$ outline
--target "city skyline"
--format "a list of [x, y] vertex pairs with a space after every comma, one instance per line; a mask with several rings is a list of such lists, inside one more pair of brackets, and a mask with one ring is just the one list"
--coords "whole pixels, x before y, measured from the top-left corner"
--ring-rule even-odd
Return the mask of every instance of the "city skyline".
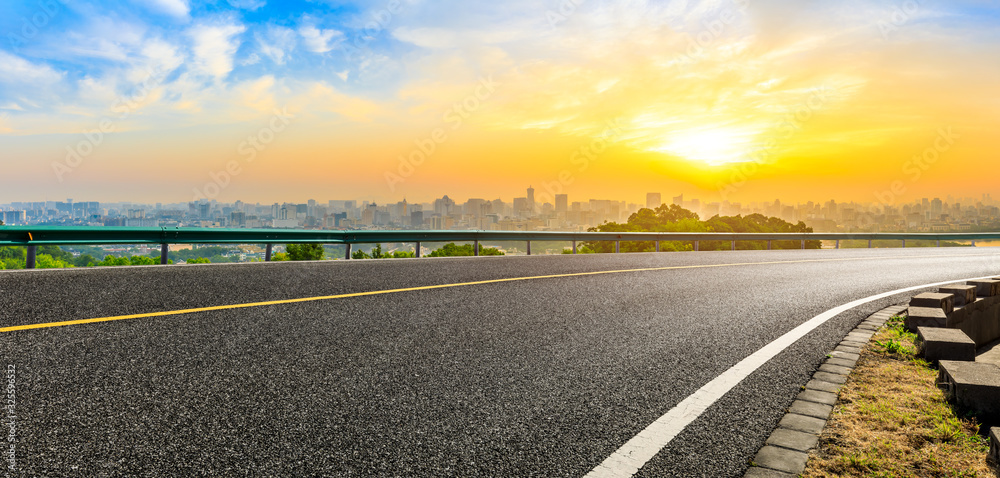
[[577, 198], [564, 193], [549, 197], [536, 195], [536, 190], [529, 185], [523, 196], [493, 199], [477, 198], [455, 199], [446, 194], [429, 202], [403, 201], [381, 203], [352, 199], [309, 200], [302, 202], [223, 202], [205, 199], [190, 202], [145, 204], [138, 202], [57, 201], [0, 203], [0, 219], [8, 225], [57, 225], [68, 226], [286, 228], [355, 230], [378, 229], [460, 229], [518, 231], [571, 230], [583, 231], [606, 223], [623, 223], [640, 210], [676, 205], [695, 213], [704, 221], [716, 216], [747, 216], [758, 214], [794, 223], [801, 222], [818, 232], [903, 231], [940, 232], [993, 230], [1000, 227], [1000, 203], [987, 194], [977, 197], [924, 198], [908, 203], [814, 201], [789, 203], [780, 200], [757, 202], [712, 202], [693, 197], [664, 195], [660, 192], [647, 192], [645, 204], [616, 199]]
[[102, 2], [45, 0], [5, 2], [0, 8], [0, 24], [8, 34], [0, 44], [0, 139], [0, 201], [73, 198], [159, 202], [202, 197], [227, 201], [251, 197], [266, 201], [322, 196], [363, 198], [384, 202], [405, 196], [422, 202], [445, 190], [457, 197], [496, 197], [522, 185], [584, 197], [626, 197], [638, 191], [673, 191], [714, 201], [806, 200], [820, 196], [846, 201], [909, 201], [925, 197], [999, 192], [988, 171], [996, 161], [993, 133], [1000, 125], [1000, 65], [990, 59], [1000, 56], [999, 8], [981, 1], [883, 3], [865, 0], [834, 4], [733, 0], [709, 2], [520, 2], [491, 5], [463, 2], [244, 1], [210, 2], [175, 0]]

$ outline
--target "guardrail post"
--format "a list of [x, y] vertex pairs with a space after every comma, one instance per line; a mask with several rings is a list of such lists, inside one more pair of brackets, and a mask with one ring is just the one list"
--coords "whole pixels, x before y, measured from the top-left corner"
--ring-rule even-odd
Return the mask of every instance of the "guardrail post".
[[577, 246], [577, 241], [573, 240], [575, 241], [572, 241], [572, 250], [573, 254], [577, 254], [578, 253]]
[[525, 242], [527, 242], [527, 255], [531, 256], [531, 242], [530, 240]]
[[700, 241], [694, 241], [694, 251], [699, 251], [700, 249]]
[[977, 241], [973, 240], [972, 239], [971, 244], [972, 247], [976, 247], [976, 242]]
[[869, 249], [872, 248], [873, 242], [870, 238], [868, 241], [868, 247]]
[[941, 242], [942, 241], [938, 240], [936, 242], [936, 247], [941, 247]]
[[420, 258], [421, 256], [421, 242], [417, 241], [416, 243], [415, 250], [415, 256], [416, 258]]
[[840, 239], [836, 240], [835, 249], [840, 249]]
[[731, 249], [732, 251], [736, 251], [736, 242], [734, 239], [731, 244]]
[[31, 245], [27, 245], [26, 268], [29, 269], [36, 269], [36, 264], [37, 246]]
[[902, 248], [906, 248], [906, 239], [903, 239], [902, 242]]
[[620, 253], [620, 241], [615, 241], [615, 253]]
[[767, 248], [768, 250], [772, 250], [772, 240], [768, 240], [767, 243]]
[[474, 256], [479, 256], [480, 254], [480, 247], [479, 242], [480, 241], [476, 240], [474, 242]]
[[345, 257], [346, 261], [351, 259], [351, 254], [352, 244], [350, 243], [346, 243], [346, 250]]
[[161, 244], [161, 251], [160, 264], [163, 265], [167, 265], [168, 263], [168, 253], [169, 249], [167, 244]]
[[806, 249], [806, 241], [804, 238], [801, 242], [801, 249]]
[[272, 252], [273, 244], [266, 244], [265, 253], [265, 262], [270, 262], [272, 257]]
[[660, 241], [657, 240], [655, 243], [655, 252], [659, 253], [661, 250]]

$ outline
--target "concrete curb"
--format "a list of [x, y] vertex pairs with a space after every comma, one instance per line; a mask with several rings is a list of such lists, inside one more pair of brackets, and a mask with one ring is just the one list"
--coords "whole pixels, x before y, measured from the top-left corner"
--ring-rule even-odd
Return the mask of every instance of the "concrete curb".
[[830, 354], [796, 398], [776, 428], [768, 438], [753, 460], [754, 464], [745, 474], [744, 478], [769, 478], [796, 477], [804, 471], [810, 452], [818, 446], [819, 438], [833, 410], [839, 391], [856, 365], [861, 349], [882, 326], [893, 316], [907, 311], [906, 304], [886, 308], [870, 316], [853, 329]]

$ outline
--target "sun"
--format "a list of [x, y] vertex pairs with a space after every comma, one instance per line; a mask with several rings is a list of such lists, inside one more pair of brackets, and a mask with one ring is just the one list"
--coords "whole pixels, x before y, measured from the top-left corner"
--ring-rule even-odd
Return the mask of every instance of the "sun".
[[681, 157], [691, 161], [699, 162], [714, 166], [750, 161], [749, 153], [753, 149], [758, 132], [748, 128], [727, 127], [713, 127], [695, 128], [671, 132], [663, 136], [660, 144], [652, 149], [656, 151]]

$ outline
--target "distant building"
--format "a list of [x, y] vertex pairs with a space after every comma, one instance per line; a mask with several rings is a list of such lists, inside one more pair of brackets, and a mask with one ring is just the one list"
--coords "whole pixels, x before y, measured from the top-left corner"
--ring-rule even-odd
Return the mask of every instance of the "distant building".
[[564, 213], [568, 212], [568, 194], [555, 194], [555, 213]]
[[661, 198], [661, 193], [647, 193], [646, 198], [646, 207], [650, 209], [655, 209], [661, 205], [662, 205]]

